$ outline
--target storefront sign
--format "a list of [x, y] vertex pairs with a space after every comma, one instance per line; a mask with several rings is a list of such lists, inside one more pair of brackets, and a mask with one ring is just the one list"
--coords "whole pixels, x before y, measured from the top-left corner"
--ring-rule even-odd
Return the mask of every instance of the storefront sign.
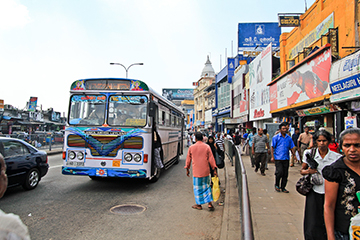
[[308, 34], [293, 48], [289, 51], [289, 59], [293, 59], [297, 56], [299, 52], [303, 51], [304, 48], [309, 46], [316, 41], [321, 38], [321, 36], [325, 34], [329, 29], [330, 28], [334, 28], [334, 13], [332, 13], [313, 30]]
[[295, 27], [300, 26], [300, 16], [298, 15], [282, 15], [284, 16], [279, 15], [279, 27]]
[[325, 105], [313, 108], [306, 109], [302, 110], [298, 110], [295, 112], [299, 115], [297, 116], [308, 116], [322, 114], [330, 113], [332, 112], [339, 111], [342, 109], [336, 105], [332, 104], [328, 105]]
[[337, 28], [335, 29], [329, 29], [329, 42], [331, 45], [331, 51], [333, 56], [339, 56], [338, 47], [338, 30]]
[[352, 116], [348, 117], [345, 117], [345, 129], [347, 129], [351, 127], [357, 127], [357, 121], [356, 116]]
[[295, 104], [316, 98], [330, 93], [329, 80], [329, 73], [331, 65], [331, 50], [328, 49], [312, 58], [306, 63], [305, 63], [289, 74], [282, 77], [276, 82], [270, 86], [270, 109], [272, 111]]
[[[352, 98], [359, 94], [360, 80], [360, 51], [355, 53], [333, 63], [331, 67], [330, 74], [330, 82], [331, 90], [333, 94], [331, 98], [332, 102], [340, 101]], [[346, 94], [344, 93], [349, 92]]]
[[249, 77], [250, 93], [249, 97], [250, 101], [250, 110], [249, 108], [250, 116], [250, 121], [258, 120], [262, 119], [271, 118], [270, 109], [270, 104], [269, 87], [266, 85], [271, 82], [272, 76], [272, 49], [270, 43], [262, 52], [262, 53], [251, 62], [249, 66]]

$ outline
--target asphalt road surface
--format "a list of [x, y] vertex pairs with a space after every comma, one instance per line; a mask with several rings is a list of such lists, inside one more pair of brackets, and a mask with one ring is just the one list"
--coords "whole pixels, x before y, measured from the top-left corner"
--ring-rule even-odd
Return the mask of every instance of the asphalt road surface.
[[[205, 204], [202, 211], [192, 209], [191, 206], [195, 204], [192, 187], [192, 178], [188, 178], [184, 168], [187, 149], [185, 149], [184, 154], [180, 159], [180, 163], [163, 172], [158, 182], [150, 184], [147, 180], [129, 179], [112, 179], [92, 180], [86, 176], [67, 176], [61, 174], [61, 168], [62, 160], [60, 155], [49, 156], [50, 169], [48, 173], [41, 181], [37, 188], [28, 192], [19, 187], [8, 189], [5, 195], [0, 201], [0, 207], [4, 212], [17, 214], [28, 227], [32, 239], [122, 239], [203, 239], [210, 240], [219, 238], [222, 212], [222, 207], [215, 205], [215, 212], [210, 212]], [[115, 208], [120, 213], [112, 213], [109, 209], [122, 205], [126, 207]]]

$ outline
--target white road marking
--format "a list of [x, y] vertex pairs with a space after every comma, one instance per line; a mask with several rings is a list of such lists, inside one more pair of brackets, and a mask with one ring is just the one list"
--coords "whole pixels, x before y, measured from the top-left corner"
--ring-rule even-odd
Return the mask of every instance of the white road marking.
[[64, 165], [57, 165], [55, 166], [50, 166], [49, 169], [58, 168], [58, 167], [62, 167]]

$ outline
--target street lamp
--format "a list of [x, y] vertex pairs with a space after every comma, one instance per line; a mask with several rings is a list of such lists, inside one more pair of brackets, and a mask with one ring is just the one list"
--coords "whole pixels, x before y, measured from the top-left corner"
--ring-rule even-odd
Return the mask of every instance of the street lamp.
[[119, 63], [110, 63], [110, 65], [120, 65], [121, 66], [125, 69], [126, 73], [126, 78], [128, 78], [128, 71], [131, 66], [136, 65], [145, 65], [142, 63], [134, 63], [130, 65], [126, 68], [123, 64]]

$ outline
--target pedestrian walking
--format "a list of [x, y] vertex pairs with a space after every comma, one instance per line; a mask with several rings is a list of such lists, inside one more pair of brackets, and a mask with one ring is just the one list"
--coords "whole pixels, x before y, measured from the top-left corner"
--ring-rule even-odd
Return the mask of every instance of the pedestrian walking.
[[341, 155], [337, 153], [330, 151], [329, 146], [332, 135], [328, 132], [324, 130], [320, 130], [315, 133], [313, 137], [314, 143], [316, 147], [304, 151], [305, 157], [308, 153], [318, 165], [316, 169], [309, 167], [310, 165], [306, 157], [303, 158], [302, 168], [299, 173], [303, 175], [312, 174], [312, 177], [317, 177], [319, 181], [313, 181], [314, 185], [306, 197], [303, 228], [304, 232], [304, 240], [326, 240], [327, 238], [324, 217], [324, 204], [325, 188], [324, 184], [325, 180], [322, 175], [322, 169], [336, 161]]
[[202, 134], [199, 132], [195, 133], [196, 143], [189, 148], [186, 160], [185, 168], [187, 172], [187, 176], [190, 177], [190, 168], [192, 165], [193, 181], [193, 187], [196, 205], [191, 206], [193, 209], [202, 210], [202, 205], [207, 203], [210, 211], [213, 211], [214, 209], [212, 202], [213, 200], [212, 195], [212, 191], [210, 185], [211, 180], [209, 175], [211, 167], [214, 171], [214, 175], [217, 176], [216, 165], [210, 146], [204, 143]]
[[332, 136], [331, 143], [329, 145], [329, 149], [332, 151], [339, 153], [339, 146], [337, 142], [336, 141], [334, 136]]
[[253, 139], [256, 134], [256, 128], [252, 128], [252, 132], [249, 134], [247, 138], [248, 138], [249, 147], [250, 149], [249, 148], [250, 153], [251, 165], [252, 167], [256, 167], [255, 166], [254, 154], [252, 154], [252, 149], [251, 151], [253, 144]]
[[267, 136], [263, 134], [263, 130], [264, 129], [260, 128], [258, 130], [258, 134], [254, 136], [253, 140], [252, 153], [254, 157], [255, 161], [255, 172], [258, 172], [259, 168], [262, 176], [266, 176], [265, 171], [267, 156], [267, 154], [270, 154], [269, 140], [268, 140]]
[[360, 191], [360, 128], [349, 128], [340, 133], [340, 147], [345, 154], [332, 164], [323, 168], [322, 173], [325, 179], [325, 192], [324, 217], [328, 240], [349, 239], [349, 235], [350, 219], [358, 213], [359, 202], [356, 195], [356, 192]]
[[[266, 147], [269, 151], [269, 154], [267, 154], [266, 161], [265, 170], [268, 170], [268, 162], [270, 161], [271, 157], [271, 151], [269, 146], [269, 149], [266, 145]], [[270, 137], [268, 133], [267, 129], [263, 129], [263, 133], [268, 139], [270, 144]]]
[[287, 183], [289, 166], [289, 151], [291, 150], [295, 156], [294, 146], [295, 146], [291, 138], [287, 133], [287, 124], [284, 122], [279, 125], [280, 132], [272, 138], [271, 154], [272, 156], [271, 161], [275, 163], [275, 191], [280, 192], [289, 193], [289, 191], [285, 188]]
[[300, 159], [302, 162], [303, 155], [305, 150], [308, 149], [312, 140], [312, 136], [309, 132], [309, 127], [305, 125], [304, 132], [299, 135], [297, 146], [300, 151]]
[[225, 148], [224, 141], [223, 137], [222, 137], [220, 132], [218, 132], [216, 136], [216, 137], [215, 141], [218, 146], [219, 146], [221, 151], [221, 155], [223, 158], [224, 160], [225, 154]]
[[[299, 135], [300, 135], [300, 131], [299, 128], [295, 128], [295, 131], [293, 135], [292, 134], [292, 139], [294, 143], [295, 147], [295, 154], [298, 150], [297, 146]], [[293, 167], [295, 162], [297, 162], [297, 160], [296, 155], [292, 155], [290, 161], [290, 167]]]
[[234, 142], [235, 146], [238, 150], [241, 155], [241, 149], [240, 145], [241, 141], [241, 137], [239, 133], [239, 132], [238, 130], [235, 134], [234, 138]]
[[[206, 143], [210, 146], [212, 154], [213, 154], [214, 159], [216, 159], [216, 154], [221, 155], [221, 151], [218, 145], [217, 145], [213, 136], [209, 136]], [[215, 172], [211, 167], [210, 165], [210, 173], [211, 177], [214, 177], [215, 176], [214, 172]]]

